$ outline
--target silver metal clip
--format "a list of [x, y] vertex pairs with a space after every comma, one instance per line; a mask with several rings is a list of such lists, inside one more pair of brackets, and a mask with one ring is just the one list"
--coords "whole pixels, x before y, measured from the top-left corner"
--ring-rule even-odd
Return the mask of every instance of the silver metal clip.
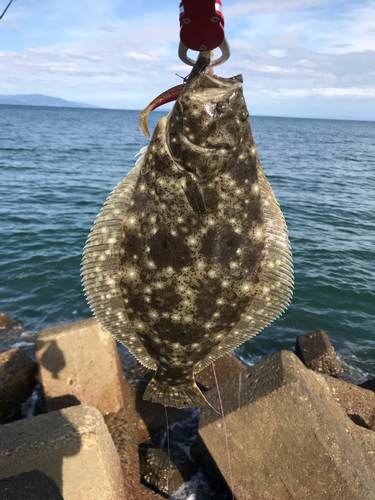
[[[219, 47], [222, 53], [222, 55], [217, 59], [212, 61], [209, 67], [217, 66], [222, 64], [228, 60], [230, 56], [230, 48], [226, 37], [224, 37], [223, 41]], [[178, 53], [180, 59], [185, 63], [191, 66], [195, 65], [196, 61], [188, 57], [187, 54], [188, 48], [180, 41]]]

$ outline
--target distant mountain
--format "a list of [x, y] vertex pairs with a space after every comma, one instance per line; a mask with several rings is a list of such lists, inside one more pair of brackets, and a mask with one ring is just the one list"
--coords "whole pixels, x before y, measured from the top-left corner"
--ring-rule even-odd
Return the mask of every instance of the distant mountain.
[[97, 108], [97, 106], [81, 103], [70, 101], [64, 99], [47, 96], [39, 94], [32, 94], [28, 95], [0, 95], [0, 104], [17, 105], [42, 106], [64, 107], [93, 108]]

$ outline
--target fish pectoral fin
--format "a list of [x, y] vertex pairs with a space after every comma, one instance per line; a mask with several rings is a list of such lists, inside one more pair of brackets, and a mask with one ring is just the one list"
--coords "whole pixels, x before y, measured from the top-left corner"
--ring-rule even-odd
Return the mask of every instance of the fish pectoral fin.
[[156, 373], [149, 383], [143, 396], [144, 400], [162, 404], [165, 406], [171, 406], [179, 409], [193, 407], [208, 408], [218, 413], [206, 399], [196, 384], [194, 380], [190, 380], [186, 383], [181, 384], [174, 386], [168, 385], [157, 380], [158, 376], [157, 371]]
[[187, 173], [184, 179], [182, 186], [186, 196], [191, 206], [196, 213], [200, 216], [204, 216], [206, 212], [206, 205], [204, 196], [203, 191], [196, 176], [191, 173]]

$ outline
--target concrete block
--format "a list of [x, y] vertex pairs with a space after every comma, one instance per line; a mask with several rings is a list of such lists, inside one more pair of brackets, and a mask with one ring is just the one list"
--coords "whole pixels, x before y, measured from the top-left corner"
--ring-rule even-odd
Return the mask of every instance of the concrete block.
[[325, 375], [324, 378], [331, 392], [334, 399], [351, 419], [356, 424], [375, 431], [375, 393], [367, 389], [357, 386], [327, 375]]
[[323, 330], [317, 330], [297, 337], [296, 350], [297, 355], [307, 367], [315, 371], [332, 375], [341, 375], [343, 372], [342, 364], [338, 361], [335, 350], [326, 334]]
[[[217, 377], [219, 385], [226, 380], [231, 377], [245, 370], [245, 366], [230, 352], [229, 352], [214, 362], [215, 370]], [[210, 365], [204, 369], [200, 372], [195, 375], [196, 382], [200, 385], [207, 390], [216, 386], [212, 365]]]
[[138, 431], [137, 426], [139, 418], [134, 406], [135, 394], [135, 390], [131, 385], [130, 387], [133, 393], [133, 407], [122, 410], [115, 414], [107, 414], [104, 418], [117, 450], [121, 463], [124, 478], [126, 478], [125, 485], [125, 492], [126, 500], [162, 500], [163, 497], [144, 486], [140, 482], [140, 469], [138, 447]]
[[35, 347], [43, 398], [43, 403], [46, 411], [53, 411], [70, 406], [85, 404], [94, 406], [100, 410], [103, 414], [114, 413], [125, 407], [123, 389], [124, 379], [115, 341], [113, 337], [101, 327], [95, 318], [92, 318], [43, 330], [37, 338]]
[[[323, 377], [306, 368], [292, 352], [281, 351], [225, 382], [220, 388], [225, 410], [235, 494], [236, 500], [375, 500], [374, 456], [375, 448], [375, 434], [354, 424], [335, 402]], [[229, 485], [229, 476], [224, 433], [221, 416], [212, 411], [204, 409], [201, 415], [199, 434]], [[215, 408], [219, 408], [217, 391], [213, 389], [204, 395]]]
[[180, 447], [172, 446], [168, 449], [154, 448], [150, 448], [145, 451], [140, 461], [140, 469], [142, 481], [149, 486], [164, 495], [170, 496], [174, 492], [178, 490], [183, 483], [189, 481], [196, 472], [196, 469], [184, 451]]
[[0, 500], [64, 500], [59, 489], [54, 481], [48, 476], [38, 470], [33, 470], [5, 478], [0, 480]]
[[0, 354], [0, 423], [5, 421], [12, 412], [16, 411], [20, 404], [22, 403], [31, 395], [36, 382], [37, 367], [36, 363], [32, 360], [21, 350], [17, 348], [5, 352]]
[[91, 406], [77, 406], [0, 426], [0, 479], [31, 470], [38, 469], [54, 480], [62, 493], [64, 500], [126, 500], [124, 492], [124, 482], [119, 457], [101, 413], [95, 408]]

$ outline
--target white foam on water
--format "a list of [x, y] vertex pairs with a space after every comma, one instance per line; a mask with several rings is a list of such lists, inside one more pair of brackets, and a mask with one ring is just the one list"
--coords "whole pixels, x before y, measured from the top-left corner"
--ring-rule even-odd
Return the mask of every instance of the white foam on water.
[[35, 412], [35, 408], [40, 396], [39, 395], [39, 384], [37, 384], [34, 388], [33, 392], [29, 398], [23, 403], [22, 402], [21, 409], [22, 417], [25, 418], [29, 418], [34, 416]]

